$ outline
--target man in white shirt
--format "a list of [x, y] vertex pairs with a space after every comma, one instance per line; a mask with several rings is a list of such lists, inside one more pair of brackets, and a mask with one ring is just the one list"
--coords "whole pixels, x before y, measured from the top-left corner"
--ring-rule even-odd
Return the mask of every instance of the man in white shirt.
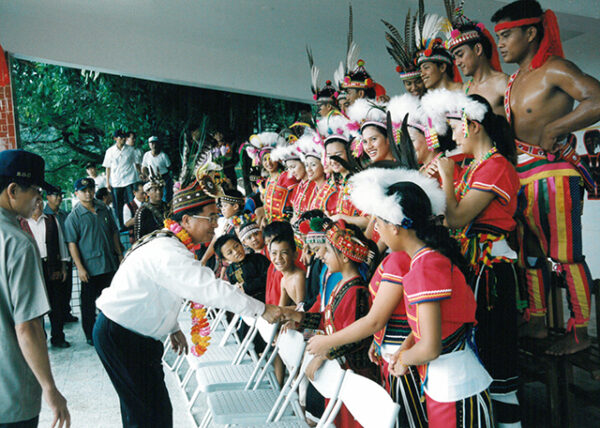
[[86, 170], [88, 177], [93, 179], [95, 183], [95, 191], [98, 191], [100, 188], [107, 187], [107, 182], [105, 174], [98, 174], [97, 168], [95, 164], [91, 162], [86, 164]]
[[167, 154], [162, 151], [161, 143], [157, 136], [151, 136], [148, 140], [150, 150], [145, 153], [142, 160], [142, 170], [145, 177], [150, 177], [150, 170], [161, 176], [165, 183], [163, 190], [163, 200], [166, 202], [170, 202], [172, 198], [172, 193], [173, 183], [169, 171], [171, 164], [171, 162]]
[[[94, 326], [93, 339], [98, 354], [120, 398], [123, 426], [158, 426], [166, 428], [172, 427], [172, 409], [165, 384], [161, 360], [163, 351], [162, 340], [168, 334], [175, 351], [180, 353], [188, 351], [188, 345], [177, 321], [178, 314], [185, 299], [248, 316], [262, 316], [271, 323], [280, 318], [281, 312], [277, 306], [267, 305], [245, 294], [235, 286], [216, 278], [210, 269], [202, 266], [187, 247], [210, 241], [213, 237], [218, 215], [215, 199], [209, 196], [195, 183], [177, 192], [174, 198], [172, 219], [182, 228], [176, 234], [166, 230], [149, 235], [138, 241], [121, 264], [109, 288], [105, 289], [97, 301], [97, 306], [101, 311]], [[181, 240], [182, 231], [186, 233], [190, 241], [184, 238], [185, 245]]]
[[122, 229], [124, 225], [122, 215], [123, 205], [133, 198], [131, 185], [138, 181], [138, 174], [136, 170], [139, 166], [140, 161], [133, 147], [125, 144], [125, 134], [121, 129], [114, 132], [114, 138], [115, 144], [106, 151], [103, 164], [106, 170], [107, 186], [108, 190], [113, 193], [114, 207], [119, 223], [119, 228]]
[[46, 215], [43, 211], [44, 205], [41, 196], [36, 203], [32, 216], [26, 220], [38, 248], [42, 262], [43, 272], [51, 310], [49, 316], [51, 327], [51, 337], [50, 341], [53, 347], [60, 348], [67, 348], [71, 345], [65, 340], [63, 329], [65, 321], [64, 317], [65, 295], [62, 290], [65, 286], [64, 282], [67, 276], [66, 267], [67, 263], [70, 259], [68, 249], [65, 242], [62, 228], [54, 215]]
[[134, 198], [123, 206], [123, 218], [124, 226], [128, 229], [130, 241], [131, 244], [135, 243], [134, 234], [135, 215], [137, 211], [147, 199], [147, 196], [144, 190], [144, 184], [140, 182], [136, 182], [133, 186], [134, 190]]
[[125, 144], [134, 148], [136, 159], [135, 167], [138, 175], [138, 181], [145, 181], [148, 176], [143, 174], [141, 166], [142, 158], [142, 150], [136, 147], [137, 138], [137, 134], [132, 131], [128, 131], [126, 140]]

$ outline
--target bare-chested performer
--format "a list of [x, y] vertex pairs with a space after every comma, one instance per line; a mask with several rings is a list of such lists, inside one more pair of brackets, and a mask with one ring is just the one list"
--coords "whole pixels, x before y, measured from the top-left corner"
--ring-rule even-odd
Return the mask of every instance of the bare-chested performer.
[[462, 90], [462, 79], [458, 70], [453, 61], [452, 54], [444, 48], [444, 43], [441, 37], [449, 24], [447, 19], [438, 15], [432, 14], [426, 14], [424, 20], [424, 24], [422, 27], [418, 26], [417, 39], [419, 50], [416, 54], [416, 63], [421, 73], [421, 77], [426, 89], [431, 90], [440, 88], [444, 88], [450, 90]]
[[[582, 252], [582, 234], [581, 223], [583, 187], [589, 176], [573, 149], [563, 142], [568, 134], [600, 121], [600, 82], [584, 73], [572, 63], [564, 59], [555, 15], [549, 10], [543, 12], [538, 2], [533, 0], [519, 0], [504, 7], [493, 15], [492, 21], [498, 23], [495, 28], [500, 52], [506, 63], [518, 63], [519, 69], [510, 77], [505, 96], [506, 115], [514, 130], [519, 157], [517, 169], [521, 180], [520, 240], [521, 244], [520, 260], [525, 266], [529, 299], [528, 314], [531, 318], [524, 333], [532, 337], [541, 338], [547, 336], [544, 317], [547, 311], [545, 292], [549, 285], [549, 276], [547, 258], [551, 259], [553, 267], [566, 280], [571, 316], [567, 325], [567, 335], [547, 350], [549, 354], [560, 355], [575, 353], [591, 345], [586, 329], [590, 318], [590, 273]], [[579, 101], [578, 106], [573, 110], [574, 101]]]
[[[457, 8], [452, 7], [452, 16], [449, 16], [453, 29], [448, 39], [445, 43], [446, 48], [453, 54], [455, 63], [465, 76], [472, 78], [464, 84], [463, 88], [468, 95], [476, 94], [484, 97], [490, 104], [495, 114], [504, 116], [504, 94], [509, 76], [502, 72], [496, 44], [492, 36], [482, 23], [473, 22], [464, 16], [461, 5]], [[454, 6], [454, 1], [446, 0], [446, 4]]]

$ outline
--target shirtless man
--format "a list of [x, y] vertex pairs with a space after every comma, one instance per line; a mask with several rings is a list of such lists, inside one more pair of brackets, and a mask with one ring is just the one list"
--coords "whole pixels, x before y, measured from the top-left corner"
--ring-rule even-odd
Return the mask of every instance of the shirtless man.
[[[518, 64], [520, 69], [510, 78], [506, 92], [506, 115], [514, 130], [519, 156], [517, 170], [521, 179], [523, 206], [527, 208], [520, 213], [520, 258], [525, 267], [529, 298], [528, 314], [531, 318], [524, 332], [528, 336], [542, 338], [548, 336], [545, 324], [546, 304], [544, 291], [549, 285], [547, 258], [550, 258], [556, 271], [561, 273], [567, 284], [568, 296], [572, 312], [567, 327], [568, 334], [547, 350], [548, 354], [559, 355], [572, 354], [588, 347], [591, 343], [586, 331], [590, 315], [590, 273], [583, 256], [581, 243], [582, 181], [585, 175], [577, 156], [565, 151], [564, 139], [568, 134], [600, 121], [600, 82], [584, 73], [576, 66], [563, 58], [555, 16], [550, 10], [543, 13], [540, 4], [531, 0], [519, 0], [504, 7], [493, 15], [492, 21], [498, 23], [495, 28], [500, 52], [505, 62]], [[544, 28], [556, 29], [544, 33]], [[574, 101], [580, 102], [573, 110]]]
[[421, 73], [421, 78], [427, 91], [440, 88], [444, 88], [450, 90], [462, 90], [463, 86], [462, 81], [454, 81], [455, 77], [461, 77], [454, 74], [458, 71], [454, 68], [451, 54], [445, 49], [441, 47], [434, 47], [432, 51], [431, 55], [427, 56], [422, 52], [418, 54], [417, 61], [418, 66]]
[[281, 291], [279, 306], [295, 306], [304, 300], [305, 290], [305, 271], [298, 267], [295, 262], [297, 258], [296, 246], [292, 236], [287, 234], [276, 235], [269, 245], [269, 252], [271, 260], [276, 269], [283, 274], [280, 285]]
[[504, 116], [504, 94], [508, 80], [508, 76], [502, 72], [498, 58], [497, 49], [493, 39], [486, 37], [490, 32], [484, 31], [474, 25], [464, 25], [456, 29], [460, 32], [446, 42], [449, 50], [454, 55], [455, 63], [465, 76], [472, 78], [462, 86], [464, 90], [469, 95], [477, 94], [484, 97], [490, 104], [495, 114]]

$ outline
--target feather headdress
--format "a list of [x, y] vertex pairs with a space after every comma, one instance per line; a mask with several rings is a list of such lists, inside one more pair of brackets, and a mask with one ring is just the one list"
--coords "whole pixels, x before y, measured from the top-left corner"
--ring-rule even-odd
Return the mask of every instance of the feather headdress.
[[300, 158], [304, 164], [309, 156], [319, 159], [322, 163], [324, 160], [324, 149], [323, 142], [319, 134], [315, 131], [311, 129], [307, 129], [303, 134], [296, 143], [298, 151], [300, 152]]
[[472, 21], [464, 15], [464, 0], [461, 0], [457, 7], [455, 0], [444, 0], [447, 16], [452, 25], [452, 31], [445, 41], [445, 48], [450, 51], [466, 43], [481, 41], [485, 39], [489, 42], [491, 49], [491, 53], [490, 64], [495, 71], [502, 71], [497, 47], [494, 38], [484, 24]]
[[379, 126], [386, 129], [386, 105], [387, 104], [366, 99], [358, 99], [348, 108], [347, 113], [350, 123], [347, 125], [350, 127], [350, 131], [354, 132], [358, 130], [362, 131], [364, 127], [370, 124]]
[[246, 148], [247, 154], [252, 158], [255, 165], [259, 164], [263, 156], [271, 151], [276, 147], [279, 136], [279, 134], [275, 132], [263, 132], [261, 133], [252, 135], [249, 139], [249, 144]]
[[318, 104], [325, 103], [330, 103], [335, 105], [338, 95], [338, 87], [334, 86], [330, 80], [327, 80], [322, 88], [319, 87], [319, 70], [314, 63], [314, 61], [311, 49], [308, 46], [306, 47], [311, 75], [311, 90], [313, 94], [313, 98]]
[[410, 8], [405, 18], [404, 39], [398, 30], [391, 24], [383, 19], [382, 21], [389, 31], [384, 34], [388, 45], [386, 49], [397, 65], [395, 70], [399, 73], [401, 80], [410, 80], [419, 77], [420, 73], [416, 66], [414, 61], [417, 47], [416, 42], [416, 36], [417, 22], [418, 18], [423, 16], [424, 8], [423, 0], [420, 0], [418, 13], [411, 17]]
[[351, 121], [339, 112], [333, 112], [317, 122], [317, 129], [321, 137], [325, 140], [331, 137], [339, 137], [349, 143], [354, 137], [355, 132], [351, 132], [348, 126]]
[[449, 36], [452, 29], [451, 23], [447, 18], [434, 14], [427, 14], [424, 19], [423, 25], [417, 26], [416, 37], [416, 44], [419, 51], [416, 56], [417, 66], [424, 62], [430, 61], [435, 62], [443, 62], [452, 65], [453, 61], [452, 56], [445, 49], [443, 45], [443, 40]]
[[388, 194], [388, 189], [393, 185], [400, 182], [412, 182], [421, 188], [427, 195], [431, 204], [433, 215], [443, 215], [446, 207], [446, 200], [445, 195], [437, 180], [427, 177], [415, 170], [400, 168], [389, 169], [381, 168], [369, 168], [352, 176], [349, 183], [351, 190], [350, 196], [353, 204], [364, 213], [374, 215], [396, 225], [402, 225], [405, 218], [400, 202], [400, 198], [396, 193]]
[[400, 128], [405, 117], [408, 113], [407, 125], [417, 129], [422, 132], [424, 132], [427, 119], [425, 114], [421, 106], [421, 102], [419, 98], [410, 94], [399, 95], [391, 98], [387, 106], [387, 110], [390, 114], [392, 121], [393, 127], [395, 130]]
[[187, 186], [194, 181], [197, 169], [211, 160], [211, 154], [210, 145], [206, 144], [208, 121], [208, 117], [204, 116], [199, 125], [196, 129], [188, 130], [183, 131], [181, 135], [180, 153], [181, 161], [181, 170], [177, 181], [175, 184], [175, 188], [179, 189]]

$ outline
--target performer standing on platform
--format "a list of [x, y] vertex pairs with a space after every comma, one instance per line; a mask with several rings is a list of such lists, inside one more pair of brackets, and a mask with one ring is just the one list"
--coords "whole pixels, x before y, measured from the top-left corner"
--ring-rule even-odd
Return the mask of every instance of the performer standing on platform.
[[280, 314], [279, 308], [265, 304], [245, 294], [235, 286], [216, 278], [210, 269], [201, 265], [190, 249], [200, 243], [209, 242], [212, 238], [218, 217], [214, 196], [208, 195], [205, 190], [217, 188], [212, 180], [203, 177], [182, 188], [173, 198], [173, 218], [164, 222], [167, 228], [146, 236], [134, 245], [119, 268], [110, 287], [105, 290], [96, 303], [101, 312], [94, 327], [94, 346], [119, 396], [124, 427], [155, 426], [172, 428], [172, 409], [165, 384], [161, 360], [163, 351], [162, 340], [168, 334], [175, 351], [187, 353], [188, 345], [177, 321], [177, 316], [185, 299], [224, 309], [243, 315], [262, 316], [272, 323]]
[[464, 90], [468, 95], [477, 94], [486, 98], [492, 107], [495, 114], [504, 115], [503, 103], [504, 99], [504, 93], [508, 80], [508, 76], [502, 72], [497, 47], [493, 37], [483, 24], [471, 21], [464, 16], [463, 6], [455, 7], [455, 0], [444, 0], [449, 14], [448, 18], [452, 24], [452, 30], [450, 36], [445, 43], [446, 48], [452, 53], [456, 66], [461, 69], [464, 75], [472, 78], [464, 84]]
[[477, 300], [476, 316], [478, 323], [475, 337], [481, 361], [494, 379], [490, 391], [498, 424], [502, 427], [520, 427], [520, 412], [517, 392], [519, 381], [517, 366], [506, 362], [518, 354], [518, 315], [516, 302], [518, 277], [514, 267], [518, 254], [509, 246], [509, 236], [514, 233], [516, 226], [514, 217], [517, 207], [517, 194], [520, 188], [520, 182], [514, 166], [515, 150], [512, 134], [504, 116], [494, 114], [488, 102], [479, 95], [468, 96], [461, 93], [441, 93], [435, 102], [445, 106], [447, 118], [453, 131], [453, 137], [464, 153], [475, 157], [456, 187], [454, 179], [454, 162], [448, 158], [437, 161], [446, 197], [446, 220], [449, 226], [456, 229], [455, 237], [461, 245], [461, 251], [471, 266], [472, 272], [468, 279]]
[[[520, 261], [525, 267], [529, 299], [527, 315], [531, 317], [525, 334], [533, 337], [542, 338], [547, 336], [544, 318], [547, 310], [546, 293], [550, 285], [547, 258], [551, 259], [554, 270], [566, 280], [571, 316], [567, 325], [568, 334], [546, 352], [556, 355], [571, 354], [591, 346], [586, 330], [590, 317], [590, 273], [582, 252], [582, 232], [581, 223], [583, 191], [583, 181], [589, 182], [589, 174], [573, 148], [564, 143], [564, 138], [570, 133], [591, 125], [600, 119], [600, 82], [583, 72], [572, 63], [564, 59], [556, 17], [551, 10], [543, 12], [538, 2], [531, 0], [519, 0], [504, 7], [493, 15], [492, 21], [498, 23], [495, 28], [500, 52], [505, 62], [519, 64], [519, 69], [510, 77], [505, 97], [506, 116], [515, 133], [515, 141], [519, 155], [517, 169], [521, 182], [522, 203], [519, 213]], [[573, 109], [575, 100], [579, 104]]]

